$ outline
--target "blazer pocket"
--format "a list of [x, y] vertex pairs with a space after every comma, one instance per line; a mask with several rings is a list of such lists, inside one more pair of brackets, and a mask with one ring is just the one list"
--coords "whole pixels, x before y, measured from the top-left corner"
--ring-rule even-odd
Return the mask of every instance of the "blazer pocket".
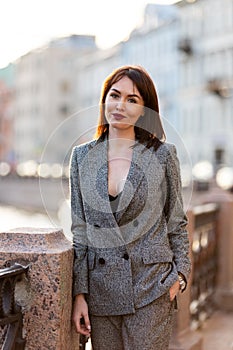
[[159, 291], [159, 292], [163, 293], [169, 289], [178, 279], [178, 275], [176, 267], [173, 260], [173, 253], [169, 246], [164, 245], [154, 244], [155, 245], [148, 246], [143, 250], [143, 254], [142, 256], [143, 262], [148, 269], [147, 274], [148, 278], [146, 279], [149, 280], [154, 281], [154, 285]]
[[165, 263], [174, 261], [173, 260], [173, 253], [169, 246], [159, 245], [155, 244], [157, 245], [152, 245], [145, 248], [144, 249], [142, 255], [142, 257], [144, 264]]

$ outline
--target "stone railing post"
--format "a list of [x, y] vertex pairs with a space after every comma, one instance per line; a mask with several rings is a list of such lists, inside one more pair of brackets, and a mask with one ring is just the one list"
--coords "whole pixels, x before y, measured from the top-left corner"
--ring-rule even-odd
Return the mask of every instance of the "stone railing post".
[[217, 286], [216, 297], [216, 301], [219, 307], [223, 310], [229, 311], [233, 311], [233, 200], [221, 203], [220, 207], [219, 220], [218, 222], [220, 235], [219, 240], [218, 273]]
[[[192, 271], [191, 273], [186, 291], [182, 294], [179, 293], [178, 298], [178, 310], [175, 315], [175, 322], [173, 332], [172, 340], [170, 345], [169, 350], [202, 350], [202, 336], [197, 332], [190, 329], [191, 318], [190, 317], [190, 307], [191, 293], [192, 275]], [[187, 214], [188, 216], [188, 228], [190, 244], [190, 256], [192, 261], [192, 253], [191, 249], [192, 245], [194, 229], [195, 225], [195, 217], [193, 212], [190, 209]]]
[[233, 311], [233, 195], [225, 191], [221, 190], [217, 188], [215, 188], [205, 196], [203, 197], [202, 201], [206, 203], [210, 202], [214, 202], [219, 205], [218, 222], [218, 259], [217, 282], [217, 289], [215, 294], [216, 296], [215, 300], [218, 305], [220, 309], [227, 311]]
[[62, 230], [51, 228], [47, 229], [22, 228], [0, 233], [0, 267], [2, 268], [10, 265], [16, 262], [25, 265], [29, 265], [28, 272], [22, 281], [18, 283], [16, 287], [15, 298], [17, 302], [21, 307], [23, 316], [23, 336], [26, 341], [26, 350], [75, 350], [79, 349], [78, 335], [73, 330], [71, 319], [72, 303], [72, 273], [73, 251], [71, 242], [66, 239]]

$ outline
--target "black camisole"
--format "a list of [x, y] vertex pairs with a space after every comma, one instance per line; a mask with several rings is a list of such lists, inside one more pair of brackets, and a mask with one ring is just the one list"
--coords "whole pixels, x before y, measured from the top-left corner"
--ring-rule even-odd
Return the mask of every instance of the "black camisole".
[[121, 191], [118, 195], [114, 196], [113, 196], [109, 194], [109, 199], [111, 207], [113, 213], [114, 215], [117, 211], [118, 206], [121, 194]]

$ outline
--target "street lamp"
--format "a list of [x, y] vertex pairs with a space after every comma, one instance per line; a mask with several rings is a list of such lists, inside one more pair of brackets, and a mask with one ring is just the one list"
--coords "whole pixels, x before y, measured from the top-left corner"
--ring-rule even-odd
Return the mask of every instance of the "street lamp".
[[214, 171], [213, 166], [210, 162], [206, 161], [201, 161], [197, 163], [196, 163], [192, 170], [193, 177], [196, 184], [196, 189], [199, 190], [208, 190], [210, 181], [213, 177], [214, 175]]
[[218, 185], [220, 187], [225, 190], [229, 190], [233, 189], [233, 168], [229, 167], [223, 167], [217, 171], [216, 178], [216, 182]]

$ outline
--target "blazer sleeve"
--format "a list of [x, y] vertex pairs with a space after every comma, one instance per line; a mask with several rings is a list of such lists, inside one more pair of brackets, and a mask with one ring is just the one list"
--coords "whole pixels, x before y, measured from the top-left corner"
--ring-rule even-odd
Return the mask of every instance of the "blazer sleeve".
[[84, 214], [82, 197], [80, 187], [79, 173], [77, 157], [77, 147], [73, 148], [70, 163], [70, 187], [71, 209], [71, 216], [72, 224], [71, 229], [73, 236], [74, 259], [73, 270], [73, 294], [74, 296], [81, 293], [88, 293], [88, 276], [87, 253], [86, 230], [85, 214]]
[[183, 208], [182, 189], [180, 173], [180, 166], [177, 154], [175, 145], [170, 145], [168, 155], [166, 167], [166, 178], [167, 188], [165, 208], [165, 213], [167, 222], [169, 242], [174, 255], [174, 261], [176, 265], [178, 272], [182, 273], [186, 280], [187, 281], [190, 272], [191, 266], [189, 255], [189, 240], [188, 233], [186, 229], [187, 223], [187, 217], [185, 213]]

